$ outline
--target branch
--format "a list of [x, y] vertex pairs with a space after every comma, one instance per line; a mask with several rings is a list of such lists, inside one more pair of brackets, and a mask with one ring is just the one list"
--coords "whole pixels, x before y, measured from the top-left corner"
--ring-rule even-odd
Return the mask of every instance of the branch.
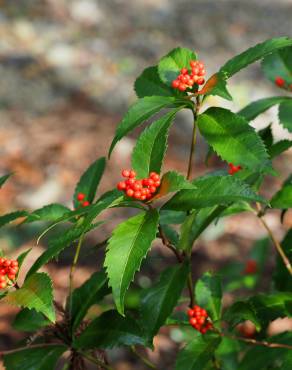
[[59, 345], [60, 347], [61, 343], [60, 342], [58, 343], [46, 343], [33, 345], [21, 347], [12, 350], [2, 351], [0, 353], [0, 357], [11, 354], [28, 349], [41, 348], [45, 348], [54, 346]]
[[193, 165], [195, 148], [197, 132], [197, 118], [199, 113], [200, 107], [200, 99], [197, 95], [196, 100], [196, 106], [195, 110], [192, 109], [194, 119], [193, 126], [192, 140], [189, 157], [187, 174], [186, 178], [189, 180], [191, 176], [192, 172], [192, 167]]

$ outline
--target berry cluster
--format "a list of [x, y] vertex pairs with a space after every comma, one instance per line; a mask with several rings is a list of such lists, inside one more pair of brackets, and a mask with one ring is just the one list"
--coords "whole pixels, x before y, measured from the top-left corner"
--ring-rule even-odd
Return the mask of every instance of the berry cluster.
[[240, 166], [236, 166], [231, 163], [228, 164], [229, 168], [228, 172], [231, 176], [232, 175], [236, 173], [242, 169], [243, 168], [239, 165]]
[[288, 84], [282, 77], [278, 76], [275, 79], [275, 83], [278, 87], [287, 89], [292, 91], [292, 84]]
[[77, 197], [78, 202], [80, 202], [83, 208], [84, 207], [85, 207], [90, 205], [89, 201], [85, 200], [85, 196], [86, 197], [84, 193], [79, 193], [78, 192]]
[[247, 261], [244, 269], [244, 274], [253, 274], [257, 272], [257, 262], [255, 260], [251, 259]]
[[172, 82], [172, 87], [181, 91], [185, 91], [188, 88], [192, 88], [194, 84], [200, 85], [204, 84], [205, 80], [204, 78], [205, 74], [205, 68], [203, 62], [197, 61], [192, 60], [190, 63], [191, 71], [190, 75], [187, 68], [182, 68], [181, 71], [180, 75]]
[[3, 257], [1, 257], [0, 260], [0, 289], [4, 289], [7, 287], [9, 280], [14, 281], [19, 268], [18, 265], [18, 261], [16, 260], [10, 260]]
[[127, 196], [143, 201], [151, 198], [161, 184], [160, 177], [156, 172], [151, 172], [148, 178], [136, 180], [136, 175], [135, 171], [131, 170], [126, 170], [126, 169], [122, 171], [122, 176], [128, 180], [119, 182], [117, 185], [118, 190], [124, 191]]
[[192, 308], [188, 309], [187, 313], [189, 317], [189, 322], [193, 328], [194, 328], [198, 331], [199, 331], [203, 334], [205, 334], [208, 330], [212, 330], [213, 326], [209, 319], [207, 311], [199, 306], [196, 305]]

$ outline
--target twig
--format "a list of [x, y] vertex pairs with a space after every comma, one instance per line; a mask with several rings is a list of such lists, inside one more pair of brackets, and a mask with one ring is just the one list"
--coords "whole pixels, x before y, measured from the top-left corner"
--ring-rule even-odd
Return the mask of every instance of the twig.
[[114, 370], [114, 368], [95, 358], [88, 354], [83, 352], [79, 352], [82, 356], [91, 362], [94, 363], [107, 370]]
[[160, 238], [161, 238], [163, 244], [169, 249], [173, 252], [177, 259], [179, 263], [182, 263], [183, 261], [183, 259], [179, 252], [177, 250], [171, 243], [168, 239], [163, 230], [160, 224], [158, 228]]
[[29, 348], [29, 349], [40, 348], [45, 348], [54, 346], [59, 345], [61, 344], [59, 343], [44, 343], [42, 344], [38, 344], [32, 345], [28, 347], [28, 346], [21, 347], [11, 350], [4, 351], [0, 351], [0, 357], [4, 355], [7, 355], [12, 354], [17, 352], [22, 351]]
[[263, 217], [263, 214], [261, 206], [257, 202], [257, 208], [258, 212], [256, 213], [258, 218], [266, 230], [275, 247], [281, 258], [286, 268], [291, 276], [292, 276], [292, 267], [290, 262], [284, 251], [281, 246], [279, 242], [278, 242], [269, 226]]
[[191, 176], [192, 172], [192, 168], [194, 159], [195, 148], [197, 132], [197, 118], [199, 113], [200, 107], [200, 99], [197, 95], [196, 100], [196, 108], [194, 109], [192, 109], [194, 119], [193, 124], [192, 140], [189, 157], [187, 174], [186, 178], [189, 180]]
[[152, 369], [154, 369], [158, 370], [158, 368], [151, 362], [146, 358], [139, 353], [135, 348], [135, 346], [131, 346], [131, 349], [134, 354], [147, 366]]

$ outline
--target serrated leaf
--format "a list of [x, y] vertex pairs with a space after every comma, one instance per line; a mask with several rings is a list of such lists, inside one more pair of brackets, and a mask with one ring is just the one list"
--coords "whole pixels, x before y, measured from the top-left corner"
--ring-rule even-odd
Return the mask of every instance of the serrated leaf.
[[185, 212], [180, 211], [164, 210], [166, 211], [161, 210], [160, 213], [160, 223], [161, 225], [174, 224], [180, 224], [185, 220], [187, 213]]
[[164, 108], [171, 107], [176, 101], [175, 97], [154, 96], [148, 97], [148, 96], [138, 100], [131, 106], [126, 114], [122, 120], [119, 124], [116, 130], [115, 136], [111, 144], [109, 151], [109, 156], [110, 156], [115, 146], [123, 137], [141, 124], [145, 121], [150, 118]]
[[221, 68], [219, 72], [226, 80], [242, 69], [252, 63], [263, 58], [267, 55], [279, 49], [287, 47], [292, 45], [292, 38], [286, 37], [275, 38], [269, 39], [250, 48], [226, 62]]
[[223, 318], [232, 327], [233, 327], [244, 321], [248, 320], [254, 323], [258, 332], [261, 328], [261, 324], [252, 305], [246, 302], [242, 302], [238, 301], [228, 308], [226, 312], [224, 313]]
[[270, 203], [272, 207], [272, 208], [276, 208], [285, 209], [292, 208], [292, 175], [290, 175], [288, 179], [285, 182], [282, 187], [272, 198]]
[[142, 292], [141, 309], [141, 324], [148, 339], [151, 340], [157, 333], [166, 320], [172, 312], [178, 301], [185, 285], [189, 270], [189, 266], [186, 264], [182, 264], [177, 266], [169, 268], [162, 272], [159, 282]]
[[199, 334], [180, 351], [178, 355], [175, 367], [175, 370], [204, 370], [212, 359], [213, 356], [216, 349], [220, 343], [221, 339], [218, 335], [212, 334], [207, 334], [203, 336]]
[[217, 73], [212, 76], [211, 76], [203, 87], [198, 93], [198, 95], [206, 95], [206, 96], [210, 95], [219, 96], [227, 100], [232, 101], [233, 99], [227, 88], [227, 84], [226, 82], [220, 74], [221, 73]]
[[69, 212], [71, 212], [71, 210], [67, 207], [61, 204], [55, 203], [56, 204], [52, 204], [48, 205], [36, 210], [28, 215], [26, 219], [26, 222], [42, 221], [49, 221], [53, 222], [60, 219], [62, 217]]
[[160, 173], [164, 157], [166, 152], [167, 146], [168, 133], [169, 129], [178, 110], [173, 110], [158, 120], [151, 124], [151, 126], [145, 129], [138, 139], [132, 153], [132, 168], [136, 171], [139, 178], [144, 178], [148, 177], [151, 171], [155, 172]]
[[284, 79], [288, 85], [292, 83], [292, 65], [291, 61], [292, 55], [292, 47], [288, 47], [274, 52], [263, 59], [262, 64], [262, 68], [267, 78], [273, 83], [275, 83], [275, 78], [280, 77]]
[[142, 98], [146, 96], [172, 96], [177, 95], [176, 90], [171, 88], [162, 82], [160, 79], [157, 66], [152, 66], [145, 69], [142, 73], [136, 80], [134, 86], [137, 97]]
[[6, 370], [54, 370], [60, 356], [65, 352], [67, 348], [65, 346], [52, 344], [44, 344], [41, 346], [36, 348], [32, 347], [24, 348], [19, 349], [12, 352], [3, 356]]
[[85, 316], [89, 308], [94, 304], [101, 300], [104, 296], [110, 292], [107, 283], [107, 277], [104, 271], [93, 273], [90, 278], [78, 288], [73, 291], [71, 303], [71, 313], [72, 331], [74, 332], [78, 327]]
[[[292, 132], [292, 99], [290, 99], [286, 101], [281, 103], [279, 106], [279, 118], [280, 122], [284, 128], [285, 128], [290, 132]], [[292, 75], [292, 70], [291, 72], [291, 77]]]
[[181, 250], [185, 250], [183, 251], [190, 252], [191, 250], [193, 245], [192, 228], [193, 223], [194, 223], [197, 216], [196, 212], [194, 212], [189, 215], [186, 218], [182, 224], [180, 230], [180, 235], [178, 247]]
[[255, 131], [242, 116], [240, 116], [226, 109], [213, 107], [204, 112], [198, 119], [198, 125], [201, 133], [207, 141], [209, 145], [213, 147], [217, 154], [224, 160], [235, 165], [240, 165], [245, 168], [251, 169], [255, 171], [271, 171], [271, 164], [262, 141]]
[[90, 165], [82, 175], [75, 189], [74, 194], [73, 203], [75, 208], [79, 208], [80, 204], [77, 199], [78, 192], [85, 194], [85, 199], [91, 203], [92, 203], [95, 197], [97, 189], [104, 171], [106, 163], [105, 157], [101, 157]]
[[217, 175], [211, 176], [207, 175], [196, 179], [193, 183], [197, 188], [194, 190], [183, 190], [174, 195], [162, 208], [164, 210], [188, 211], [193, 209], [197, 209], [216, 206], [217, 205], [225, 205], [242, 200], [253, 202], [253, 201], [266, 202], [263, 198], [259, 196], [245, 183], [239, 179], [233, 176], [223, 176]]
[[8, 179], [11, 175], [11, 173], [4, 175], [0, 177], [0, 189], [3, 185]]
[[182, 175], [174, 171], [170, 171], [166, 173], [165, 173], [162, 178], [161, 180], [161, 184], [158, 191], [152, 199], [153, 200], [158, 199], [172, 192], [174, 192], [185, 189], [193, 189], [197, 188]]
[[18, 219], [19, 218], [23, 217], [27, 215], [27, 212], [23, 210], [21, 211], [17, 211], [0, 216], [0, 227], [2, 227], [7, 224]]
[[286, 140], [282, 140], [272, 145], [269, 149], [269, 154], [272, 159], [290, 148], [291, 148], [292, 144], [292, 141]]
[[[291, 276], [287, 270], [285, 264], [284, 266], [283, 261], [279, 255], [278, 254], [276, 261], [276, 265], [275, 270], [273, 276], [273, 280], [275, 284], [275, 288], [279, 291], [284, 291], [291, 292], [292, 290], [292, 281]], [[281, 246], [288, 259], [291, 261], [292, 259], [292, 229], [290, 229], [285, 236], [281, 243]]]
[[112, 310], [104, 313], [90, 323], [89, 325], [73, 343], [74, 348], [80, 349], [105, 348], [109, 348], [121, 346], [123, 345], [128, 346], [139, 344], [144, 345], [145, 341], [140, 328], [133, 318], [127, 316], [126, 318], [120, 316], [117, 312]]
[[195, 288], [195, 293], [196, 301], [198, 305], [204, 307], [208, 312], [213, 321], [217, 321], [220, 320], [221, 314], [221, 308], [222, 292], [221, 281], [220, 277], [209, 272], [206, 272], [197, 282]]
[[163, 82], [169, 86], [171, 86], [172, 81], [180, 74], [180, 70], [184, 67], [190, 69], [190, 60], [196, 60], [197, 58], [196, 54], [192, 51], [186, 48], [181, 48], [179, 47], [174, 49], [161, 59], [158, 65], [158, 72], [160, 77]]
[[290, 98], [283, 96], [278, 96], [274, 97], [270, 97], [261, 99], [253, 102], [248, 105], [239, 111], [237, 114], [243, 117], [248, 121], [252, 121], [254, 119], [259, 115], [263, 113], [270, 108], [275, 105], [277, 105], [288, 100], [290, 100]]
[[152, 241], [155, 239], [158, 226], [158, 220], [159, 216], [157, 210], [153, 209], [139, 214], [118, 225], [118, 226], [113, 232], [112, 236], [109, 241], [104, 265], [106, 269], [109, 280], [109, 284], [112, 288], [113, 292], [113, 296], [118, 310], [120, 314], [124, 314], [124, 302], [125, 294], [130, 284], [134, 277], [135, 272], [139, 269], [142, 261], [145, 257], [151, 246]]
[[28, 277], [20, 289], [8, 293], [4, 299], [6, 303], [31, 309], [35, 309], [36, 311], [41, 313], [45, 315], [50, 321], [55, 322], [55, 314], [53, 306], [53, 292], [52, 283], [50, 277], [45, 273], [36, 273]]
[[32, 331], [36, 331], [42, 328], [51, 324], [51, 321], [49, 320], [42, 314], [33, 309], [24, 308], [17, 314], [13, 322], [12, 327], [16, 330], [21, 331], [25, 331], [29, 332]]

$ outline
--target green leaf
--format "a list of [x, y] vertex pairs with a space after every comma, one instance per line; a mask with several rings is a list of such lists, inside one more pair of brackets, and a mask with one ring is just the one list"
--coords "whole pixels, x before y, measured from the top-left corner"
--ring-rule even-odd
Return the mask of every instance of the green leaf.
[[289, 149], [292, 145], [292, 141], [286, 140], [282, 140], [278, 142], [274, 144], [273, 144], [269, 150], [269, 154], [272, 159], [280, 154], [285, 151]]
[[23, 217], [27, 215], [27, 212], [23, 210], [24, 211], [17, 211], [0, 216], [0, 227], [2, 227], [7, 224], [19, 218]]
[[104, 296], [110, 292], [107, 283], [107, 277], [104, 271], [100, 271], [93, 274], [91, 276], [85, 283], [78, 288], [73, 291], [71, 305], [71, 313], [72, 331], [76, 330], [85, 316], [89, 308], [94, 304], [101, 300]]
[[45, 315], [50, 321], [55, 322], [55, 314], [53, 306], [53, 292], [52, 283], [50, 277], [45, 273], [35, 273], [28, 278], [24, 283], [21, 288], [7, 294], [4, 300], [6, 303], [31, 309], [35, 309], [36, 311], [41, 313]]
[[262, 68], [267, 78], [274, 84], [275, 82], [275, 78], [280, 77], [284, 79], [288, 85], [292, 83], [292, 67], [291, 63], [292, 53], [292, 47], [288, 47], [280, 50], [276, 51], [264, 58], [262, 62]]
[[105, 348], [110, 348], [124, 345], [129, 346], [139, 344], [144, 345], [145, 341], [140, 328], [133, 318], [128, 316], [125, 318], [120, 316], [117, 312], [112, 310], [104, 313], [90, 323], [89, 325], [73, 343], [74, 348], [80, 349]]
[[166, 173], [165, 173], [162, 178], [160, 187], [158, 191], [152, 199], [153, 200], [160, 198], [172, 192], [174, 192], [185, 189], [193, 189], [197, 188], [182, 175], [174, 171], [170, 171]]
[[43, 344], [42, 346], [35, 348], [31, 347], [25, 348], [21, 348], [3, 356], [6, 370], [52, 370], [56, 368], [57, 361], [60, 357], [67, 349], [64, 345], [47, 344]]
[[253, 120], [259, 115], [263, 113], [270, 108], [275, 105], [277, 105], [283, 102], [292, 100], [290, 98], [283, 96], [277, 96], [275, 97], [270, 97], [261, 99], [253, 102], [248, 105], [239, 111], [238, 114], [239, 115], [243, 117], [248, 121], [252, 121]]
[[28, 332], [32, 331], [36, 331], [42, 328], [51, 324], [51, 322], [42, 314], [33, 309], [24, 308], [17, 314], [12, 325], [12, 326], [15, 330]]
[[154, 122], [151, 126], [145, 129], [137, 141], [132, 154], [132, 167], [137, 173], [139, 178], [144, 178], [148, 177], [150, 172], [153, 171], [160, 173], [164, 157], [166, 152], [167, 146], [168, 132], [170, 127], [177, 112], [177, 110], [173, 110], [158, 120]]
[[228, 79], [243, 68], [254, 62], [263, 58], [269, 54], [279, 49], [292, 45], [292, 38], [286, 37], [281, 37], [277, 38], [273, 38], [265, 41], [254, 46], [250, 48], [238, 55], [226, 62], [221, 68], [219, 72], [224, 78], [224, 79]]
[[175, 370], [204, 370], [212, 359], [213, 356], [216, 349], [220, 343], [221, 339], [220, 337], [214, 334], [206, 334], [203, 336], [199, 334], [180, 351], [178, 355], [175, 367]]
[[69, 208], [64, 206], [60, 204], [54, 203], [56, 204], [52, 204], [48, 205], [36, 210], [28, 215], [25, 222], [44, 221], [49, 221], [53, 222], [64, 216], [66, 214], [71, 211]]
[[216, 75], [211, 76], [211, 77], [206, 83], [202, 90], [200, 90], [200, 95], [203, 94], [207, 96], [209, 95], [218, 96], [219, 96], [227, 100], [232, 101], [233, 99], [227, 88], [227, 84], [223, 77], [218, 73], [214, 74]]
[[275, 194], [271, 200], [270, 205], [271, 203], [272, 208], [276, 208], [285, 209], [292, 208], [292, 175], [290, 175], [286, 181], [284, 183], [281, 189]]
[[255, 311], [250, 303], [238, 301], [228, 308], [226, 312], [224, 313], [223, 318], [225, 320], [233, 327], [244, 321], [249, 320], [255, 324], [257, 330], [258, 332], [261, 328], [261, 324], [258, 317], [257, 316]]
[[226, 109], [213, 107], [204, 112], [198, 119], [198, 125], [201, 133], [210, 145], [222, 159], [232, 163], [235, 165], [240, 165], [245, 168], [251, 169], [255, 171], [271, 171], [271, 164], [262, 141], [255, 131], [242, 116], [237, 115]]
[[8, 179], [11, 175], [11, 173], [4, 175], [0, 177], [0, 189], [3, 185]]
[[[276, 289], [279, 291], [287, 291], [292, 292], [292, 281], [291, 276], [287, 270], [287, 269], [283, 263], [283, 261], [279, 255], [277, 257], [275, 271], [273, 275], [273, 279], [275, 284]], [[290, 229], [284, 238], [281, 243], [281, 246], [284, 252], [290, 261], [292, 260], [292, 229]]]
[[[223, 176], [217, 175], [211, 176], [207, 175], [196, 179], [193, 183], [197, 188], [194, 190], [183, 190], [174, 195], [162, 208], [163, 210], [168, 209], [180, 211], [188, 211], [193, 209], [197, 209], [216, 206], [217, 205], [225, 205], [242, 200], [252, 202], [254, 201], [265, 202], [262, 197], [258, 196], [248, 185], [239, 179], [233, 176]], [[215, 215], [211, 216], [210, 222], [206, 222], [210, 223], [217, 213], [215, 210]], [[200, 228], [200, 233], [202, 231], [203, 224]]]
[[175, 104], [177, 98], [173, 97], [155, 96], [145, 97], [140, 99], [132, 105], [129, 109], [127, 113], [119, 124], [116, 130], [115, 136], [111, 144], [109, 152], [109, 156], [110, 156], [117, 142], [121, 140], [124, 136], [137, 127], [145, 121], [150, 118], [164, 108], [170, 107]]
[[141, 323], [148, 338], [151, 339], [156, 335], [160, 328], [165, 322], [172, 312], [178, 301], [185, 285], [189, 270], [189, 266], [186, 264], [180, 264], [180, 265], [166, 269], [161, 275], [159, 282], [142, 292], [141, 309]]
[[172, 81], [180, 74], [180, 70], [184, 67], [190, 69], [190, 60], [196, 60], [197, 58], [196, 54], [192, 51], [186, 48], [181, 48], [179, 47], [174, 49], [161, 59], [158, 65], [158, 72], [160, 77], [163, 82], [169, 86], [171, 86]]
[[222, 292], [221, 281], [220, 277], [209, 272], [206, 272], [197, 282], [195, 287], [195, 291], [196, 301], [198, 305], [204, 307], [208, 312], [213, 321], [218, 321], [221, 316], [221, 308]]
[[136, 94], [138, 98], [142, 98], [146, 96], [171, 96], [176, 95], [176, 90], [164, 84], [160, 79], [157, 66], [152, 66], [145, 69], [140, 76], [136, 80], [134, 86]]
[[65, 231], [61, 234], [54, 238], [50, 239], [48, 249], [39, 256], [30, 269], [26, 275], [26, 279], [33, 275], [37, 271], [45, 264], [51, 260], [59, 255], [59, 253], [72, 244], [76, 240], [80, 238], [83, 234], [91, 229], [91, 227], [86, 228], [82, 225], [78, 227], [74, 225]]
[[184, 221], [181, 226], [180, 233], [178, 248], [187, 252], [190, 252], [192, 248], [194, 240], [193, 241], [192, 231], [192, 227], [194, 223], [197, 216], [197, 212], [194, 212], [189, 215], [188, 215]]
[[135, 272], [139, 269], [142, 261], [145, 257], [151, 246], [152, 241], [155, 239], [158, 226], [158, 220], [159, 216], [157, 210], [154, 209], [147, 212], [144, 212], [137, 215], [120, 224], [113, 232], [112, 236], [109, 241], [104, 265], [105, 265], [109, 280], [109, 284], [112, 288], [113, 292], [113, 297], [120, 315], [124, 313], [124, 302], [125, 294], [130, 284], [134, 277]]
[[229, 338], [223, 337], [222, 340], [215, 353], [215, 357], [218, 359], [220, 364], [222, 368], [222, 370], [233, 370], [238, 369], [238, 354], [241, 350], [240, 345], [237, 341], [234, 340]]
[[[289, 132], [292, 132], [292, 99], [288, 99], [290, 100], [284, 102], [280, 104], [279, 109], [279, 119], [284, 128], [288, 129]], [[291, 74], [292, 76], [292, 72], [291, 70]]]
[[80, 204], [77, 199], [78, 192], [85, 194], [85, 199], [91, 203], [92, 203], [95, 197], [98, 186], [100, 182], [102, 176], [104, 172], [106, 161], [104, 157], [101, 157], [90, 165], [82, 175], [75, 189], [73, 202], [75, 208], [79, 208]]

